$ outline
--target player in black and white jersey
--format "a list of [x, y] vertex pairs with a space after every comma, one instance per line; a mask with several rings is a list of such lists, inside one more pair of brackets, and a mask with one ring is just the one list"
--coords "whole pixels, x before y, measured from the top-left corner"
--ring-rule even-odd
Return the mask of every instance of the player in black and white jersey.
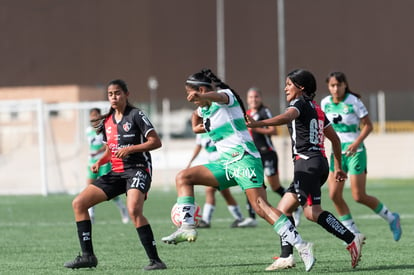
[[[350, 231], [331, 213], [321, 208], [321, 187], [327, 179], [329, 171], [328, 162], [324, 150], [324, 136], [330, 139], [333, 148], [335, 169], [334, 176], [337, 181], [342, 181], [346, 179], [346, 174], [341, 167], [341, 148], [339, 138], [324, 113], [314, 100], [316, 89], [316, 81], [313, 75], [305, 70], [299, 69], [287, 74], [285, 92], [289, 106], [284, 113], [266, 120], [256, 121], [251, 117], [249, 117], [248, 127], [258, 127], [287, 124], [292, 143], [292, 153], [294, 164], [294, 179], [279, 203], [278, 208], [293, 221], [292, 213], [300, 204], [303, 208], [306, 218], [321, 225], [323, 228], [348, 244], [347, 248], [351, 255], [351, 266], [355, 268], [360, 259], [362, 246], [365, 238], [361, 233], [354, 234]], [[282, 251], [280, 257], [266, 270], [272, 270], [288, 268], [295, 266], [291, 245], [282, 241]]]

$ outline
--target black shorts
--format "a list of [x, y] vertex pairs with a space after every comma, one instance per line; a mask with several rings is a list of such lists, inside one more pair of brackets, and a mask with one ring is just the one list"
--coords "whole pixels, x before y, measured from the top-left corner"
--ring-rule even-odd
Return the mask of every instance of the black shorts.
[[329, 171], [329, 167], [328, 162], [326, 158], [322, 156], [318, 157], [313, 157], [307, 160], [301, 159], [295, 160], [294, 165], [294, 179], [292, 183], [285, 192], [293, 193], [297, 194], [298, 200], [302, 206], [308, 203], [308, 205], [321, 205], [321, 187], [326, 181], [328, 177]]
[[129, 169], [123, 172], [117, 173], [112, 171], [98, 178], [93, 184], [98, 187], [104, 191], [107, 196], [109, 200], [121, 194], [125, 193], [130, 189], [137, 189], [146, 195], [149, 190], [151, 185], [151, 176], [145, 170], [141, 169]]
[[278, 157], [276, 152], [274, 151], [268, 151], [270, 152], [262, 153], [261, 154], [262, 162], [264, 170], [264, 175], [267, 176], [272, 176], [278, 174]]

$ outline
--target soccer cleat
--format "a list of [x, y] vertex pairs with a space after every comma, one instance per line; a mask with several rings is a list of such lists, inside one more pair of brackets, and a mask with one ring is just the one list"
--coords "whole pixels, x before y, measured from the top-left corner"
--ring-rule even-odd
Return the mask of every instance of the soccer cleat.
[[304, 243], [299, 245], [298, 245], [297, 249], [300, 256], [305, 265], [305, 269], [307, 272], [311, 270], [316, 260], [314, 257], [313, 250], [313, 243], [307, 242]]
[[296, 264], [292, 253], [287, 258], [277, 257], [275, 261], [269, 266], [264, 270], [269, 271], [270, 271], [282, 269], [286, 269], [290, 268], [295, 267]]
[[394, 219], [390, 224], [390, 228], [393, 234], [393, 237], [395, 241], [399, 241], [399, 240], [401, 237], [402, 231], [400, 221], [400, 217], [398, 213], [393, 213]]
[[238, 227], [244, 228], [247, 227], [256, 227], [258, 224], [257, 220], [250, 217], [249, 217], [245, 219], [239, 223], [238, 222]]
[[237, 228], [239, 223], [240, 223], [244, 220], [243, 219], [239, 220], [240, 219], [236, 219], [230, 226], [232, 228]]
[[176, 244], [178, 243], [187, 241], [188, 242], [195, 242], [197, 238], [197, 231], [193, 228], [195, 227], [189, 227], [187, 228], [183, 226], [182, 225], [179, 229], [170, 235], [162, 238], [162, 241], [168, 244]]
[[151, 259], [149, 265], [146, 266], [142, 269], [147, 270], [155, 270], [166, 269], [167, 267], [161, 260], [157, 260]]
[[200, 228], [210, 228], [211, 226], [211, 225], [203, 220], [200, 220], [197, 226], [195, 227]]
[[122, 223], [124, 224], [128, 224], [130, 220], [129, 217], [122, 217]]
[[73, 261], [67, 262], [64, 265], [64, 267], [75, 269], [82, 268], [89, 268], [96, 267], [98, 263], [98, 261], [95, 255], [78, 255]]
[[365, 237], [363, 234], [358, 233], [354, 235], [356, 236], [355, 237], [351, 244], [348, 245], [346, 249], [348, 250], [351, 256], [351, 264], [352, 268], [355, 268], [360, 260], [361, 257], [362, 247], [364, 243]]

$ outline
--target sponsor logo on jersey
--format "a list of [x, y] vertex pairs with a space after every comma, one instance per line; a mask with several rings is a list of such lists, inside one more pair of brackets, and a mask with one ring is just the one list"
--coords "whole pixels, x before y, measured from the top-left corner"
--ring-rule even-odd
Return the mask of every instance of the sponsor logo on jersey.
[[116, 144], [110, 143], [112, 144], [108, 144], [109, 148], [111, 151], [112, 152], [116, 152], [120, 149], [128, 147], [133, 146], [133, 144], [128, 144], [124, 145]]
[[110, 134], [112, 129], [111, 128], [113, 127], [109, 126], [111, 127], [106, 128], [106, 133]]

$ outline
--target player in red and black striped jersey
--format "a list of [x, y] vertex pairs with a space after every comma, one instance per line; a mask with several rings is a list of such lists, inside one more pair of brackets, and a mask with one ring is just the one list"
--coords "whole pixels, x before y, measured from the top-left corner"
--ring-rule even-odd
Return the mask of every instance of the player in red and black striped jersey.
[[92, 239], [92, 227], [87, 209], [105, 200], [109, 200], [121, 194], [127, 194], [126, 200], [129, 214], [138, 234], [140, 240], [151, 263], [143, 268], [146, 270], [165, 269], [166, 265], [159, 258], [152, 229], [143, 212], [144, 202], [151, 185], [152, 167], [150, 151], [161, 147], [161, 140], [147, 116], [139, 109], [129, 104], [128, 99], [129, 92], [125, 81], [117, 79], [110, 82], [107, 88], [107, 93], [111, 106], [109, 113], [103, 116], [100, 121], [96, 121], [97, 133], [103, 132], [106, 145], [105, 154], [96, 162], [91, 167], [92, 172], [97, 173], [100, 166], [110, 161], [113, 169], [108, 173], [98, 178], [93, 185], [88, 185], [72, 202], [82, 254], [77, 257], [72, 261], [65, 263], [66, 268], [77, 268], [96, 267], [98, 262], [93, 250]]
[[124, 148], [128, 148], [134, 145], [139, 145], [145, 143], [147, 140], [146, 135], [155, 129], [145, 114], [140, 109], [127, 105], [122, 117], [118, 122], [114, 115], [107, 117], [104, 122], [105, 131], [103, 131], [103, 140], [107, 145], [111, 153], [112, 172], [121, 173], [131, 169], [139, 168], [146, 171], [151, 177], [152, 171], [151, 154], [147, 151], [139, 151], [128, 154], [125, 157], [118, 152]]
[[[289, 106], [284, 113], [266, 120], [256, 121], [250, 116], [248, 127], [258, 127], [287, 124], [291, 138], [294, 163], [294, 179], [279, 203], [278, 208], [293, 220], [292, 213], [300, 204], [303, 208], [306, 218], [321, 225], [323, 228], [348, 244], [347, 248], [351, 255], [351, 264], [354, 268], [360, 259], [362, 246], [365, 237], [360, 233], [355, 234], [350, 231], [332, 214], [321, 208], [321, 187], [327, 179], [329, 171], [328, 162], [325, 155], [323, 142], [325, 136], [331, 141], [334, 155], [335, 167], [334, 175], [337, 181], [342, 181], [346, 179], [346, 174], [341, 167], [341, 149], [340, 140], [329, 121], [319, 106], [313, 100], [316, 90], [316, 81], [313, 75], [308, 71], [299, 69], [288, 73], [285, 90]], [[266, 270], [273, 270], [293, 267], [295, 265], [292, 246], [282, 240], [282, 255]]]

